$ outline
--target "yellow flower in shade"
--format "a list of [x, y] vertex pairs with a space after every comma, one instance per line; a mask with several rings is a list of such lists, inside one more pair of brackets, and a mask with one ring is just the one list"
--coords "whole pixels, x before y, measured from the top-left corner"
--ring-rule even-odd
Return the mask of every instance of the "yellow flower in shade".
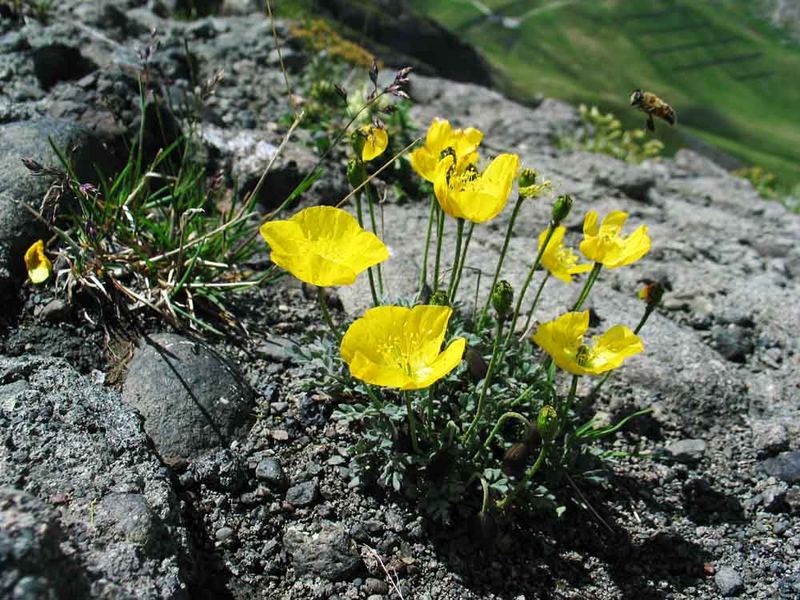
[[533, 337], [533, 341], [552, 357], [558, 367], [575, 375], [597, 375], [620, 367], [625, 359], [642, 352], [644, 348], [641, 339], [625, 326], [617, 325], [611, 328], [603, 334], [594, 338], [590, 345], [584, 344], [584, 336], [589, 327], [589, 310], [581, 312], [569, 312], [549, 322], [540, 325]]
[[[592, 264], [578, 264], [578, 257], [570, 248], [563, 246], [563, 240], [566, 230], [564, 226], [556, 227], [550, 240], [541, 258], [541, 263], [554, 277], [571, 284], [573, 275], [582, 273], [592, 270]], [[547, 235], [547, 229], [540, 233], [538, 247], [540, 252]]]
[[478, 159], [477, 149], [482, 140], [482, 132], [474, 128], [459, 129], [453, 130], [450, 123], [445, 119], [434, 118], [427, 132], [425, 145], [413, 151], [410, 155], [411, 164], [414, 170], [427, 181], [434, 182], [436, 169], [444, 151], [451, 149], [455, 156], [457, 165], [456, 170], [461, 171], [469, 165], [475, 164]]
[[52, 263], [45, 254], [44, 244], [43, 240], [38, 240], [28, 248], [24, 256], [25, 263], [29, 278], [34, 284], [38, 284], [47, 280], [50, 276], [52, 272]]
[[388, 145], [388, 135], [385, 129], [371, 125], [367, 125], [360, 128], [358, 134], [363, 138], [363, 144], [361, 148], [361, 159], [365, 162], [371, 161], [381, 155], [386, 149]]
[[621, 236], [621, 231], [628, 217], [628, 213], [621, 211], [610, 212], [598, 226], [598, 213], [592, 210], [586, 214], [583, 227], [584, 239], [580, 244], [580, 250], [587, 259], [600, 263], [607, 268], [612, 269], [631, 264], [641, 258], [650, 250], [651, 242], [647, 232], [647, 226], [643, 225], [637, 228], [633, 233], [626, 237]]
[[342, 209], [325, 206], [304, 209], [288, 220], [267, 222], [261, 226], [260, 233], [271, 248], [271, 260], [302, 281], [317, 286], [338, 286], [353, 284], [359, 273], [389, 258], [388, 249], [376, 235], [361, 228], [355, 218]]
[[516, 154], [501, 154], [492, 161], [481, 174], [473, 168], [467, 168], [461, 171], [454, 167], [454, 158], [448, 155], [437, 164], [434, 188], [436, 197], [443, 211], [454, 218], [463, 218], [478, 224], [493, 219], [502, 211], [506, 204], [519, 168], [520, 160]]
[[342, 340], [340, 350], [342, 356], [349, 366], [351, 375], [357, 379], [373, 385], [408, 390], [427, 388], [458, 366], [464, 353], [466, 341], [463, 337], [453, 340], [444, 351], [441, 350], [452, 309], [444, 306], [420, 305], [411, 308], [396, 306], [381, 306], [367, 310], [363, 316], [351, 324]]

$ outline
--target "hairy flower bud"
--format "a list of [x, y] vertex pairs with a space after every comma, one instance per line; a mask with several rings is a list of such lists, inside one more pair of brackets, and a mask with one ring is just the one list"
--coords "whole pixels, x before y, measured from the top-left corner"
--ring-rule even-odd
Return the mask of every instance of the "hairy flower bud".
[[362, 185], [367, 178], [367, 174], [364, 166], [362, 162], [352, 158], [348, 163], [347, 168], [347, 178], [353, 189], [355, 189]]
[[492, 291], [491, 298], [492, 304], [496, 312], [499, 319], [504, 319], [511, 314], [514, 296], [514, 290], [511, 284], [505, 280], [500, 280], [494, 287]]
[[449, 296], [445, 290], [436, 290], [431, 296], [429, 302], [431, 305], [442, 306], [449, 306]]
[[664, 287], [659, 281], [646, 281], [644, 286], [637, 294], [640, 299], [644, 300], [647, 305], [654, 308], [660, 303], [664, 293]]
[[537, 173], [534, 169], [530, 168], [524, 168], [520, 173], [518, 180], [518, 184], [520, 189], [525, 188], [532, 186], [536, 183]]
[[465, 352], [464, 357], [464, 361], [466, 362], [470, 376], [476, 382], [480, 381], [485, 378], [488, 370], [488, 366], [485, 360], [476, 347], [469, 346]]
[[353, 149], [356, 156], [361, 157], [363, 152], [364, 147], [367, 140], [365, 135], [358, 129], [354, 130], [350, 137], [351, 141], [351, 145]]
[[554, 407], [550, 405], [545, 405], [540, 410], [537, 417], [537, 427], [538, 431], [541, 436], [543, 441], [548, 442], [552, 441], [558, 433], [558, 420], [556, 411]]
[[573, 202], [571, 197], [568, 195], [561, 195], [556, 200], [553, 206], [552, 213], [552, 221], [555, 225], [559, 225], [569, 214], [571, 210]]

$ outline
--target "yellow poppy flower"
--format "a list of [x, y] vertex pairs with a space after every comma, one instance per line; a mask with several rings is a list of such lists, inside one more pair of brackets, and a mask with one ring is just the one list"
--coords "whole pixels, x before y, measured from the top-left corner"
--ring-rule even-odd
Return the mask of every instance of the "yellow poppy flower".
[[584, 336], [589, 327], [589, 311], [569, 312], [549, 322], [540, 325], [533, 337], [533, 341], [552, 357], [558, 367], [575, 375], [597, 375], [620, 367], [624, 360], [643, 351], [644, 347], [641, 339], [628, 328], [618, 324], [601, 335], [594, 338], [590, 345], [584, 344]]
[[353, 377], [370, 384], [404, 390], [410, 390], [427, 388], [458, 366], [464, 353], [466, 341], [463, 337], [453, 340], [444, 351], [441, 350], [452, 309], [444, 306], [420, 305], [411, 308], [396, 306], [381, 306], [367, 310], [363, 316], [352, 323], [342, 339], [340, 351]]
[[359, 273], [389, 258], [388, 248], [374, 234], [361, 228], [355, 218], [342, 209], [326, 206], [306, 208], [288, 220], [267, 222], [261, 226], [260, 233], [271, 248], [271, 260], [302, 281], [317, 286], [340, 286], [354, 283]]
[[451, 148], [456, 157], [457, 170], [463, 170], [468, 165], [476, 164], [478, 157], [477, 149], [482, 140], [482, 132], [474, 128], [459, 129], [453, 130], [450, 123], [445, 119], [434, 118], [427, 132], [425, 145], [411, 152], [410, 159], [412, 167], [421, 177], [430, 182], [434, 181], [437, 167], [444, 151]]
[[363, 162], [368, 162], [380, 156], [386, 149], [388, 145], [388, 135], [385, 129], [371, 125], [367, 125], [359, 128], [359, 133], [363, 138], [363, 145], [361, 149], [361, 158]]
[[647, 226], [643, 225], [637, 228], [633, 233], [626, 237], [621, 237], [621, 231], [629, 214], [621, 210], [609, 213], [598, 226], [598, 213], [592, 210], [586, 214], [583, 227], [584, 239], [580, 244], [580, 250], [587, 259], [600, 263], [607, 268], [612, 269], [631, 264], [641, 258], [650, 250], [651, 242], [647, 232]]
[[[556, 227], [550, 240], [541, 258], [541, 263], [554, 277], [571, 284], [573, 275], [589, 271], [593, 268], [591, 264], [578, 264], [578, 257], [570, 248], [563, 246], [563, 240], [566, 230], [564, 226]], [[547, 228], [539, 235], [538, 249], [541, 250], [547, 235]]]
[[506, 204], [519, 168], [520, 160], [516, 154], [501, 154], [494, 159], [482, 173], [478, 173], [474, 168], [467, 168], [461, 171], [454, 167], [454, 157], [447, 156], [441, 160], [437, 166], [434, 187], [436, 197], [443, 211], [454, 218], [463, 218], [478, 224], [493, 219], [502, 211]]
[[47, 280], [50, 276], [52, 272], [52, 263], [45, 254], [44, 244], [43, 240], [38, 240], [28, 248], [24, 256], [24, 260], [30, 280], [35, 284], [41, 283]]

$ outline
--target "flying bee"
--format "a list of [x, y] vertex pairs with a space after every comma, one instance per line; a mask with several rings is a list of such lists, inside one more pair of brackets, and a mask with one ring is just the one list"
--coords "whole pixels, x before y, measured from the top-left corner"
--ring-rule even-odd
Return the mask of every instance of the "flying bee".
[[636, 107], [647, 115], [647, 127], [651, 132], [655, 131], [654, 116], [658, 117], [664, 120], [672, 126], [676, 124], [677, 120], [677, 116], [673, 108], [658, 96], [650, 92], [644, 92], [640, 89], [636, 89], [631, 95], [630, 100], [631, 105]]

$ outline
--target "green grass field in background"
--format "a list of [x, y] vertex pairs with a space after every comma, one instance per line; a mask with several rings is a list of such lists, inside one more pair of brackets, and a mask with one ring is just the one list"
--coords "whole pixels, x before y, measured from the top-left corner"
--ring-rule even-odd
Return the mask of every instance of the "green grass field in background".
[[670, 151], [690, 144], [689, 134], [724, 150], [748, 165], [756, 164], [776, 173], [782, 185], [788, 188], [800, 182], [800, 48], [753, 14], [748, 0], [539, 0], [412, 0], [413, 5], [478, 47], [501, 74], [500, 79], [519, 96], [541, 94], [577, 103], [595, 104], [620, 116], [627, 127], [643, 127], [644, 118], [627, 104], [630, 92], [638, 87], [658, 93], [677, 109], [679, 120], [678, 129], [672, 130], [665, 124], [657, 124], [657, 134]]

